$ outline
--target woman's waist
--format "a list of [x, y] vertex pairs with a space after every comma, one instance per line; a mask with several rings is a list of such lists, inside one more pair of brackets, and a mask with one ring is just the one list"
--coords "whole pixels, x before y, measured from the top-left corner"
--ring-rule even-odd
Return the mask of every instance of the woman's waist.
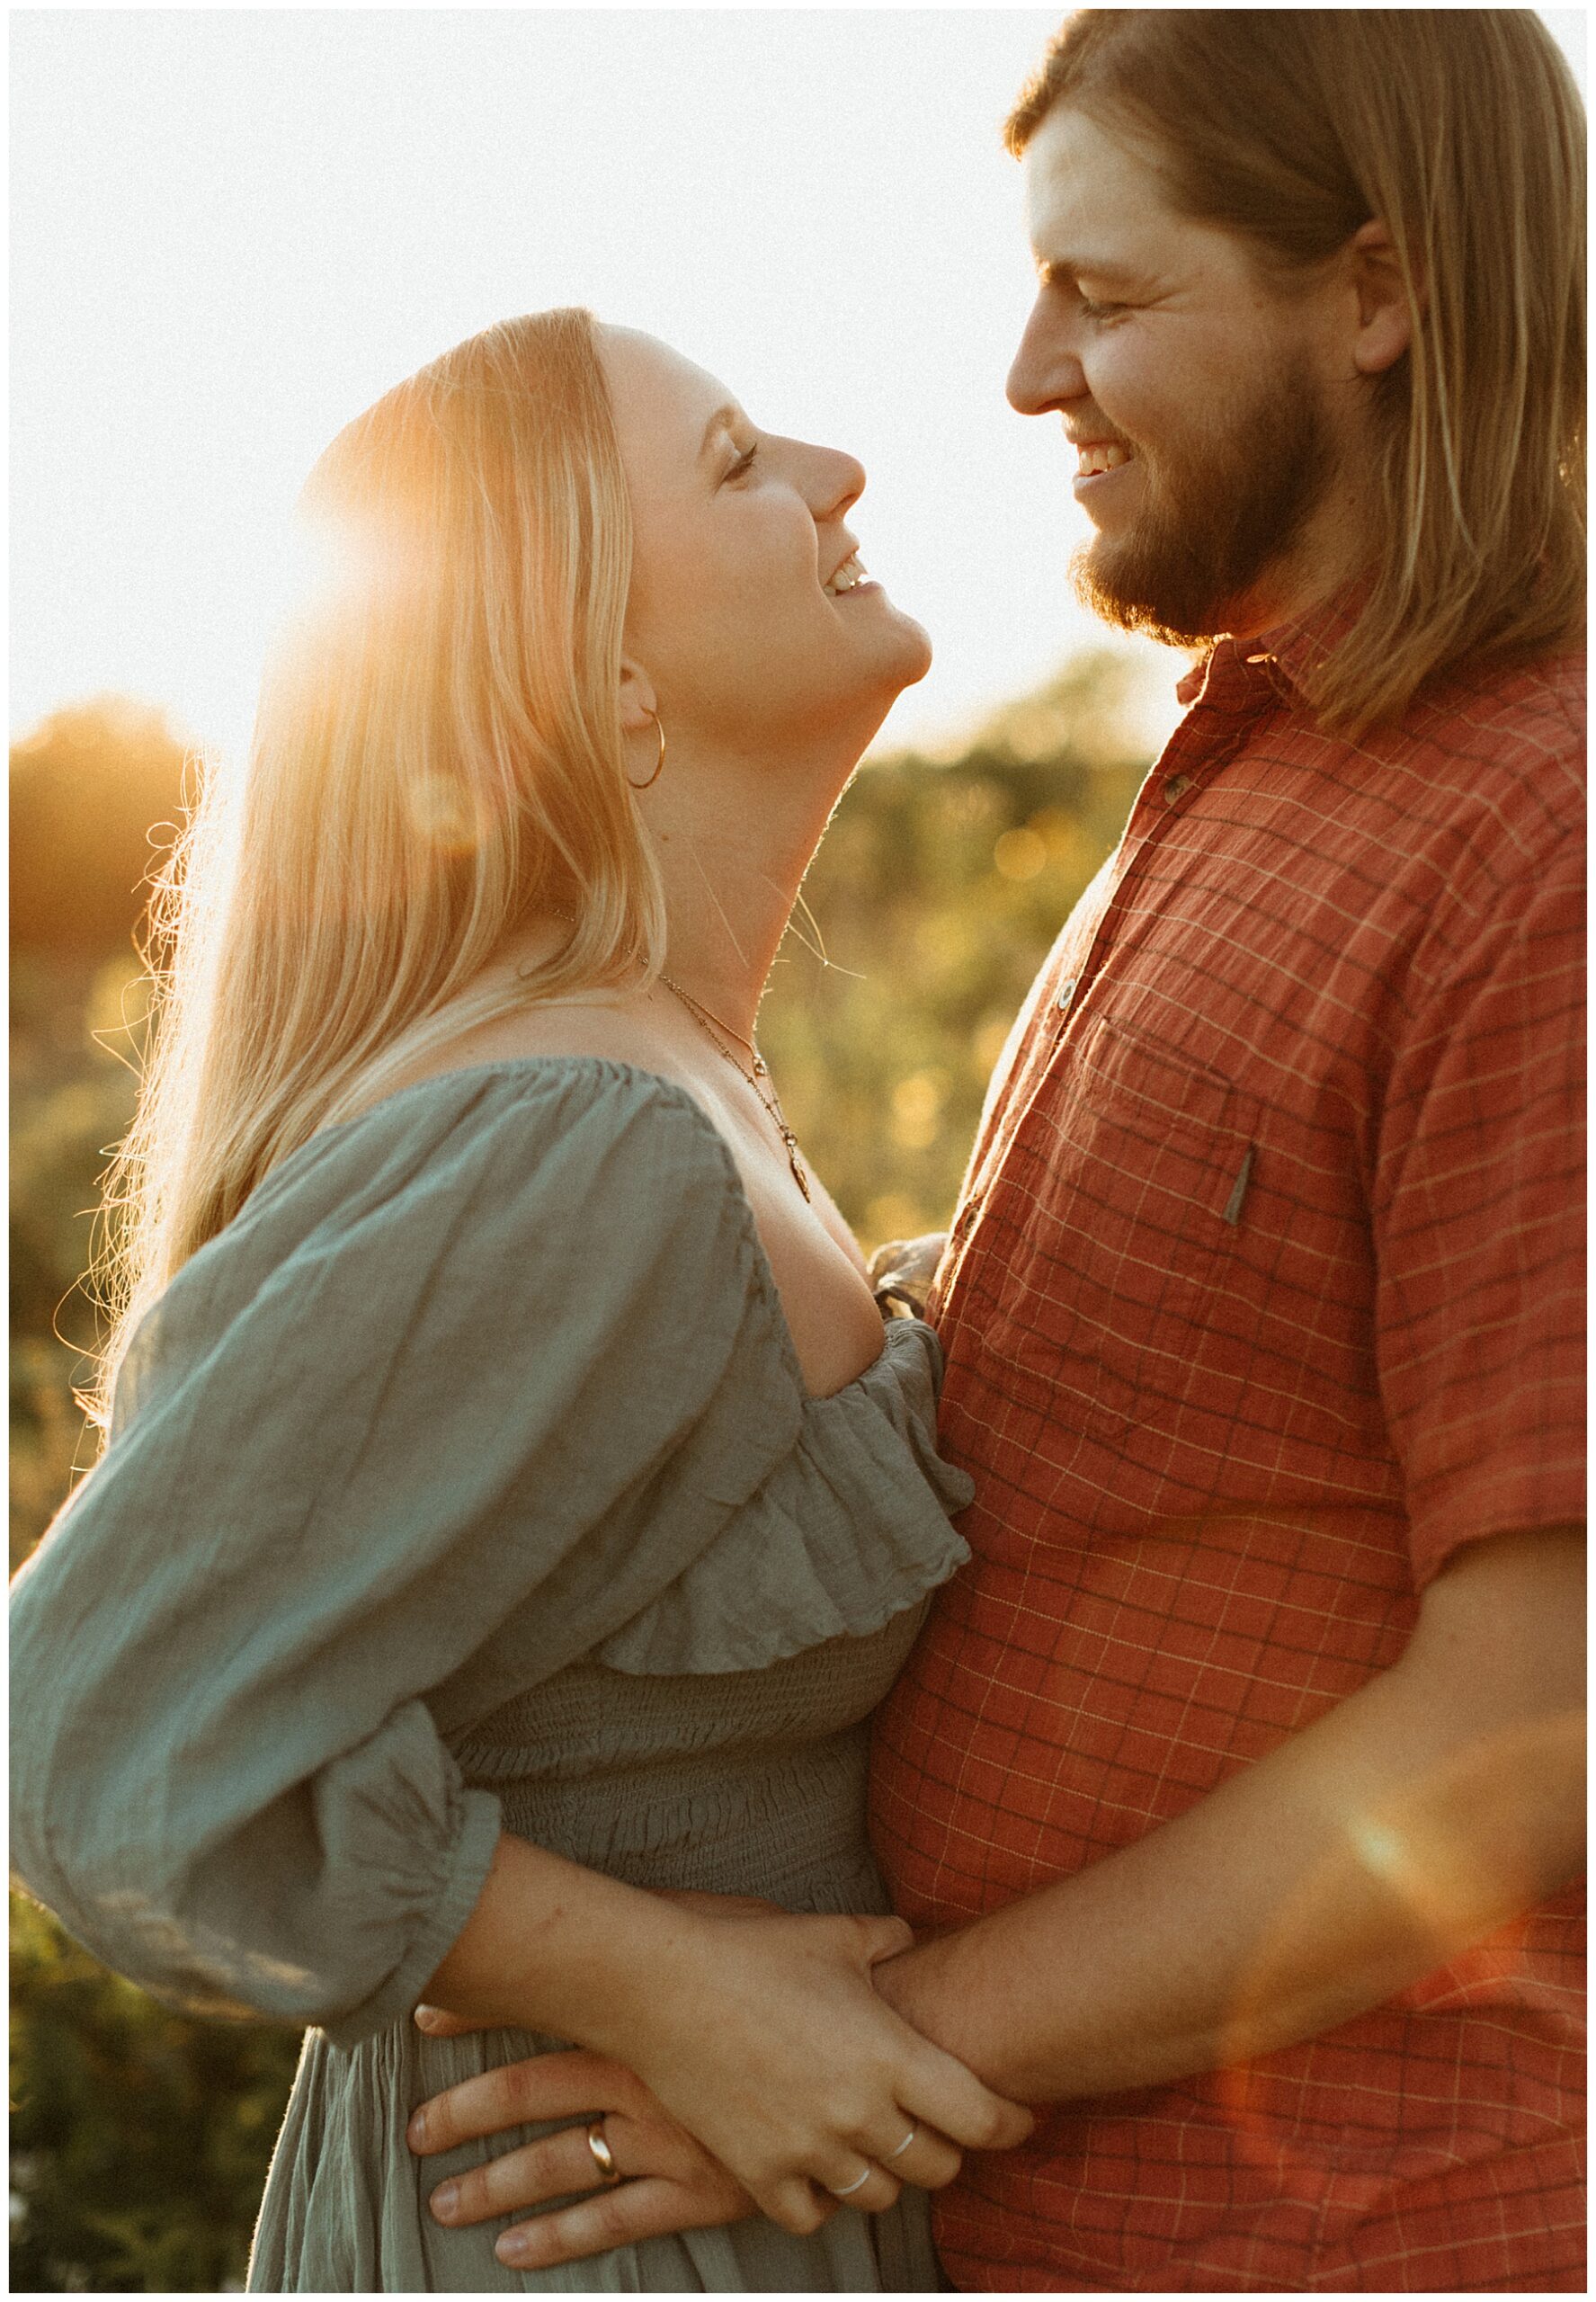
[[[790, 1907], [886, 1907], [869, 1852], [865, 1825], [869, 1729], [861, 1725], [819, 1743], [784, 1753], [670, 1754], [645, 1765], [593, 1771], [576, 1781], [514, 1772], [513, 1753], [495, 1753], [491, 1767], [479, 1771], [468, 1748], [459, 1753], [468, 1780], [494, 1790], [501, 1799], [504, 1829], [554, 1851], [640, 1887], [762, 1896]], [[871, 1905], [830, 1899], [839, 1887], [855, 1895], [862, 1885], [872, 1889]]]

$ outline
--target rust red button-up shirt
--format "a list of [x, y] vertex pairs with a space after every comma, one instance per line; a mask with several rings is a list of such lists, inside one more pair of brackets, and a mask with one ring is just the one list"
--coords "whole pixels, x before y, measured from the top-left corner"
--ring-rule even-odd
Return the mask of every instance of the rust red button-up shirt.
[[[1351, 744], [1317, 732], [1293, 684], [1324, 624], [1219, 648], [1181, 691], [1191, 708], [1141, 792], [1119, 849], [1065, 926], [999, 1067], [933, 1303], [947, 1355], [941, 1440], [979, 1489], [962, 1523], [976, 1557], [944, 1593], [877, 1731], [872, 1829], [899, 1909], [917, 1925], [967, 1920], [1137, 1840], [1324, 1713], [1401, 1655], [1423, 1585], [1461, 1543], [1582, 1517], [1582, 661], [1455, 679], [1389, 729]], [[958, 2285], [1001, 2290], [1550, 2289], [1580, 2284], [1578, 1915], [1563, 1896], [1369, 2015], [1242, 2069], [1055, 2109], [1022, 2150], [974, 2159], [938, 2207], [943, 2257]]]

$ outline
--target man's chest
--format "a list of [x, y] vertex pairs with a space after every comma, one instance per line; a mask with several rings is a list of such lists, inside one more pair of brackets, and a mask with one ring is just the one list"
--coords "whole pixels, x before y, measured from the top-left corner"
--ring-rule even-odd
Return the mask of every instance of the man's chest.
[[1066, 923], [1043, 971], [1028, 1024], [990, 1108], [938, 1290], [954, 1423], [967, 1374], [1004, 1404], [1123, 1448], [1132, 1432], [1235, 1460], [1253, 1443], [1236, 1427], [1275, 1395], [1255, 1451], [1279, 1455], [1282, 1432], [1314, 1446], [1381, 1451], [1372, 1409], [1374, 1282], [1369, 1197], [1384, 1080], [1422, 910], [1377, 807], [1358, 809], [1324, 779], [1264, 761], [1193, 790], [1173, 776], [1151, 779], [1119, 849]]

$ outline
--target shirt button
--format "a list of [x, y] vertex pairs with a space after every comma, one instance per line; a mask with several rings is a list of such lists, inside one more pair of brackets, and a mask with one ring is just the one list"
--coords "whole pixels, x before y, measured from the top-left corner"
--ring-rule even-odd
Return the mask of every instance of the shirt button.
[[1164, 795], [1167, 803], [1172, 805], [1190, 788], [1191, 778], [1184, 773], [1177, 773], [1168, 778], [1164, 784]]
[[1061, 1012], [1066, 1010], [1074, 998], [1077, 986], [1077, 978], [1072, 977], [1066, 979], [1060, 987], [1056, 998], [1056, 1007]]

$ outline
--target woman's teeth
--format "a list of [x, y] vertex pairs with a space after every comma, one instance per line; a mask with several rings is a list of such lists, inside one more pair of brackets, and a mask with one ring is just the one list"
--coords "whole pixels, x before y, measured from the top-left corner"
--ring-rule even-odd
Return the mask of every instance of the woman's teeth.
[[834, 572], [823, 587], [828, 596], [837, 596], [868, 580], [867, 572], [856, 554], [851, 556]]

